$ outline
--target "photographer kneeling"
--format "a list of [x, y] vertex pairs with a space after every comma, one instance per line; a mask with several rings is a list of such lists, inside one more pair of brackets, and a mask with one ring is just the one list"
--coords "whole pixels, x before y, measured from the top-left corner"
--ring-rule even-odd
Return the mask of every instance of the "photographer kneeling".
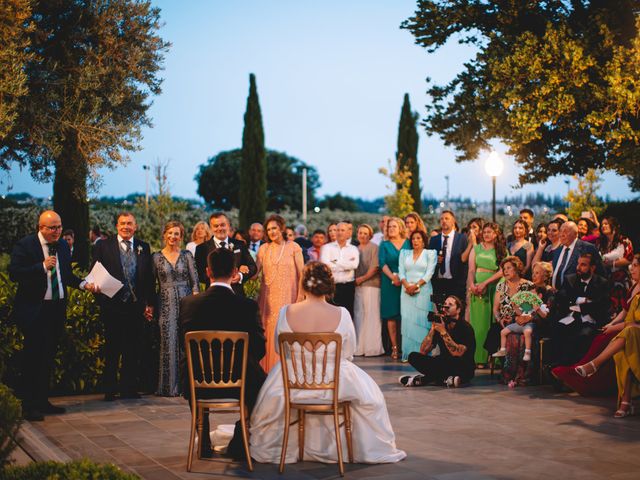
[[421, 374], [400, 376], [399, 381], [403, 386], [421, 386], [431, 384], [444, 384], [448, 387], [458, 387], [469, 382], [473, 378], [475, 369], [474, 355], [476, 346], [474, 332], [470, 324], [461, 319], [462, 311], [462, 304], [459, 298], [455, 296], [449, 296], [445, 299], [442, 309], [442, 313], [435, 313], [430, 331], [421, 344], [420, 352], [412, 352], [408, 358], [409, 363]]

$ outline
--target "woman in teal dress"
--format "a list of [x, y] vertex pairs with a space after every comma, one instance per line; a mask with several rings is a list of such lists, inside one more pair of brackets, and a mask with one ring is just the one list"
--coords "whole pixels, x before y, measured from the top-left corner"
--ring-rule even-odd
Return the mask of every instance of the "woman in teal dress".
[[397, 324], [400, 320], [400, 302], [401, 284], [398, 274], [398, 261], [400, 252], [407, 242], [405, 238], [405, 225], [403, 221], [395, 216], [388, 220], [386, 230], [386, 239], [379, 246], [379, 266], [381, 270], [381, 301], [380, 306], [382, 322], [386, 323], [391, 349], [391, 356], [394, 360], [399, 358], [399, 353], [397, 333]]
[[401, 305], [401, 312], [402, 358], [405, 362], [411, 352], [419, 352], [422, 342], [429, 332], [431, 325], [427, 315], [431, 310], [431, 300], [432, 288], [430, 280], [434, 273], [437, 262], [437, 251], [424, 248], [428, 245], [428, 238], [424, 232], [417, 230], [411, 234], [409, 240], [413, 249], [404, 249], [400, 252], [399, 261], [399, 270], [398, 275], [402, 283], [402, 291], [400, 299]]
[[488, 353], [484, 348], [485, 340], [493, 318], [493, 303], [497, 281], [501, 278], [502, 274], [499, 268], [499, 264], [506, 255], [506, 247], [504, 238], [500, 227], [494, 223], [486, 223], [482, 231], [482, 241], [473, 248], [469, 257], [469, 266], [467, 284], [467, 288], [470, 322], [474, 330], [476, 342], [475, 359], [476, 364], [482, 367], [487, 363]]

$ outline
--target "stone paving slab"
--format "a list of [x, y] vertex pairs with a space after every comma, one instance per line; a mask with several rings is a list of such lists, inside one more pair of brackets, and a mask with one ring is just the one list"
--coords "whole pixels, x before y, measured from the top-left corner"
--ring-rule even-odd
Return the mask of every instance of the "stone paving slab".
[[[410, 366], [379, 357], [356, 360], [377, 381], [384, 393], [399, 447], [407, 452], [408, 458], [399, 463], [388, 465], [346, 465], [346, 477], [354, 479], [376, 478], [458, 480], [572, 478], [584, 480], [607, 478], [621, 480], [640, 478], [640, 418], [612, 419], [615, 398], [583, 398], [575, 394], [558, 394], [548, 386], [509, 389], [490, 378], [487, 372], [481, 372], [471, 387], [453, 390], [436, 387], [404, 388], [396, 382], [400, 374], [413, 372]], [[103, 402], [99, 395], [54, 398], [52, 403], [67, 407], [68, 414], [47, 417], [45, 421], [27, 424], [31, 438], [38, 437], [45, 440], [53, 456], [75, 459], [85, 457], [102, 462], [111, 462], [146, 479], [209, 479], [231, 477], [266, 479], [289, 478], [314, 480], [339, 477], [336, 465], [302, 462], [286, 466], [284, 476], [278, 474], [276, 465], [254, 463], [254, 473], [249, 473], [243, 464], [220, 458], [207, 461], [194, 460], [192, 473], [185, 472], [190, 422], [189, 407], [183, 399], [146, 396], [139, 400]], [[213, 423], [233, 423], [236, 419], [230, 415], [217, 415]]]

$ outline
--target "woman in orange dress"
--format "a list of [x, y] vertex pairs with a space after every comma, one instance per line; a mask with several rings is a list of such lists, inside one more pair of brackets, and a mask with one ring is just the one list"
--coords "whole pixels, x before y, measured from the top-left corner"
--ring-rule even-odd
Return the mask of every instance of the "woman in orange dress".
[[286, 222], [280, 215], [272, 215], [265, 221], [264, 228], [269, 242], [260, 246], [257, 256], [257, 264], [262, 280], [259, 298], [258, 300], [266, 339], [266, 353], [261, 362], [261, 367], [268, 373], [274, 365], [278, 363], [279, 357], [275, 349], [276, 344], [275, 331], [280, 309], [286, 305], [302, 301], [302, 291], [299, 286], [304, 266], [304, 262], [301, 247], [295, 242], [286, 240], [285, 236]]

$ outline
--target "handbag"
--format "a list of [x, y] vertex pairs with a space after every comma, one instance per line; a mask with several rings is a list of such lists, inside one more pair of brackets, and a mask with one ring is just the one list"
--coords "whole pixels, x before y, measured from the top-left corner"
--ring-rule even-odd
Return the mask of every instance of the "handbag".
[[485, 341], [483, 345], [485, 349], [491, 355], [499, 350], [500, 346], [500, 334], [502, 327], [499, 323], [493, 322], [490, 326]]

